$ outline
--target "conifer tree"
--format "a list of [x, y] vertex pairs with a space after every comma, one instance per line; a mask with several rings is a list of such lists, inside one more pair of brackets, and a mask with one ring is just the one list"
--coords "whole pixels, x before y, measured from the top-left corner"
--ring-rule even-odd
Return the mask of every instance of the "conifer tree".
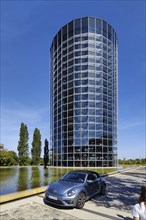
[[41, 135], [39, 129], [35, 128], [33, 136], [32, 148], [31, 150], [32, 160], [32, 164], [34, 165], [38, 165], [40, 161], [41, 151]]
[[17, 146], [19, 160], [19, 164], [20, 166], [24, 165], [28, 165], [29, 157], [29, 144], [28, 146], [29, 135], [27, 127], [24, 123], [21, 123], [19, 136], [18, 147]]
[[46, 168], [49, 160], [49, 154], [48, 141], [49, 140], [45, 139], [45, 143], [44, 152], [44, 168]]

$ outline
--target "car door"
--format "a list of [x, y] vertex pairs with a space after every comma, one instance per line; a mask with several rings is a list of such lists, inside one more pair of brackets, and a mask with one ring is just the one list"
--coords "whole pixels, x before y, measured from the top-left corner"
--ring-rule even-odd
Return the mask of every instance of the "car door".
[[100, 188], [101, 180], [100, 176], [97, 174], [95, 173], [93, 174], [94, 178], [94, 186], [93, 184], [94, 190], [93, 188], [94, 193], [96, 193], [100, 192]]
[[88, 174], [87, 181], [87, 188], [89, 196], [90, 196], [96, 193], [99, 189], [99, 185], [97, 179], [97, 175], [92, 174]]

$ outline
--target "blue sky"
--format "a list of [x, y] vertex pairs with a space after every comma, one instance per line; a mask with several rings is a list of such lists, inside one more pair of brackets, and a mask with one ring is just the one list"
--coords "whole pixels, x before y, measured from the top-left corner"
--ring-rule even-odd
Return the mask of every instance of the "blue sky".
[[119, 92], [118, 115], [118, 157], [122, 159], [146, 157], [146, 150], [145, 125], [146, 121], [145, 114], [145, 51], [145, 40], [146, 36], [145, 21], [146, 16], [145, 7], [145, 1], [141, 0], [129, 1], [101, 1], [95, 0], [77, 1], [61, 1], [33, 0], [27, 1], [1, 0], [1, 94], [1, 137], [0, 142], [9, 150], [13, 150], [17, 152], [17, 148], [19, 137], [20, 124], [23, 122], [27, 125], [29, 134], [29, 147], [31, 150], [34, 129], [37, 128], [41, 131], [43, 148], [46, 137], [49, 141], [49, 113], [50, 109], [49, 100], [49, 76], [50, 68], [49, 64], [50, 54], [50, 48], [52, 40], [61, 27], [73, 19], [85, 16], [95, 16], [103, 19], [113, 26], [118, 35], [119, 53]]

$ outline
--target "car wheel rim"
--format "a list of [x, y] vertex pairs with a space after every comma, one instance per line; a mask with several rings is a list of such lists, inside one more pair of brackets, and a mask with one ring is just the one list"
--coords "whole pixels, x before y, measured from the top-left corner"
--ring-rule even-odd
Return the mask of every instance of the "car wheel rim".
[[84, 194], [80, 194], [78, 201], [78, 205], [79, 207], [83, 207], [85, 203], [85, 195]]

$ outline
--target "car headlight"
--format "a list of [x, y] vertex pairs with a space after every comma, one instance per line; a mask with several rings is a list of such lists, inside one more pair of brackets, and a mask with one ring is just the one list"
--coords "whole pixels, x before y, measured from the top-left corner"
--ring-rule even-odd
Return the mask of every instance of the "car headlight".
[[75, 191], [73, 190], [71, 190], [67, 192], [67, 195], [70, 197], [74, 195], [75, 195]]

